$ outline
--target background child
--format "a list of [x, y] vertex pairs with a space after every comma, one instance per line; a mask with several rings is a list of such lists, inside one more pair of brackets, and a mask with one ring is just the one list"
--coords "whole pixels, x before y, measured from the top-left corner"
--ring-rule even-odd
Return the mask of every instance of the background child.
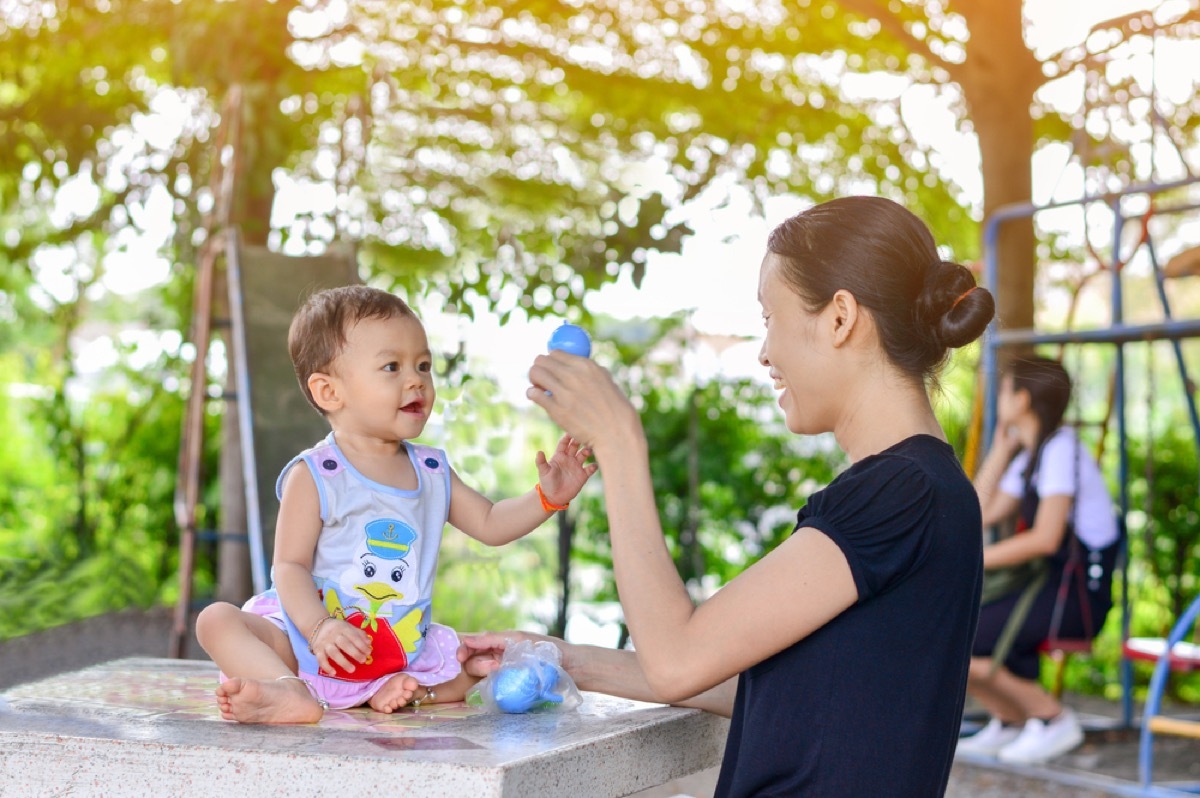
[[[1083, 727], [1075, 714], [1040, 685], [1040, 644], [1053, 634], [1069, 639], [1092, 638], [1099, 632], [1112, 605], [1112, 578], [1122, 541], [1112, 499], [1099, 466], [1073, 428], [1063, 422], [1072, 391], [1071, 379], [1060, 362], [1030, 355], [1014, 359], [1003, 374], [997, 399], [997, 424], [991, 448], [976, 477], [984, 527], [1015, 518], [1018, 533], [983, 548], [984, 569], [1005, 568], [1044, 559], [1046, 574], [1040, 585], [1030, 585], [1031, 603], [1021, 602], [1028, 587], [1021, 585], [981, 606], [969, 674], [968, 691], [992, 716], [984, 729], [957, 744], [959, 752], [996, 756], [1003, 761], [1022, 764], [1043, 762], [1074, 749], [1084, 741]], [[1010, 625], [1007, 650], [1000, 643]]]
[[540, 481], [530, 493], [493, 503], [459, 480], [442, 450], [410, 443], [424, 430], [434, 403], [433, 360], [423, 325], [405, 302], [389, 293], [363, 286], [349, 286], [316, 293], [297, 311], [289, 331], [289, 349], [302, 391], [333, 428], [328, 437], [287, 464], [277, 483], [281, 503], [276, 529], [272, 590], [251, 599], [242, 610], [228, 603], [211, 604], [199, 615], [196, 631], [201, 644], [227, 677], [216, 691], [222, 717], [243, 722], [314, 722], [326, 708], [342, 709], [368, 703], [376, 711], [391, 712], [408, 704], [461, 700], [473, 680], [462, 673], [455, 655], [459, 640], [451, 628], [431, 623], [431, 602], [441, 534], [446, 521], [486, 545], [502, 545], [529, 533], [573, 498], [596, 469], [579, 443], [564, 435], [549, 461], [540, 450], [535, 459]]

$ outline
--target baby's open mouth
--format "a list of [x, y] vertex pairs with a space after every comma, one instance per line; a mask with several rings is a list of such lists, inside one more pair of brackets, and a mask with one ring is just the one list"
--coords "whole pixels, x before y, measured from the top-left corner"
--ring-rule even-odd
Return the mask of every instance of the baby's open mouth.
[[404, 405], [401, 409], [402, 412], [412, 414], [420, 414], [423, 410], [423, 401], [417, 400]]

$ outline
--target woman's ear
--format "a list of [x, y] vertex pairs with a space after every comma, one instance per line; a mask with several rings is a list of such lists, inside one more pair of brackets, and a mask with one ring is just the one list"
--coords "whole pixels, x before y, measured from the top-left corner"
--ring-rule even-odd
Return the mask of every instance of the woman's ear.
[[307, 385], [315, 403], [327, 414], [340, 408], [342, 403], [335, 378], [329, 374], [320, 372], [314, 372], [308, 377]]
[[855, 327], [860, 324], [861, 310], [854, 295], [844, 289], [839, 289], [833, 296], [829, 304], [832, 313], [833, 333], [833, 346], [840, 346], [848, 341]]

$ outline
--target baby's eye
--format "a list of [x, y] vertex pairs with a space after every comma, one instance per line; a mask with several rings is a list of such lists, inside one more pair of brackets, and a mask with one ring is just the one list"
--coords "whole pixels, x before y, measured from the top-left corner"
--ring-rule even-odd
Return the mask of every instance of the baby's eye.
[[418, 364], [418, 371], [422, 373], [428, 373], [432, 371], [432, 361], [423, 361]]
[[388, 363], [383, 366], [383, 370], [386, 372], [396, 372], [399, 368], [398, 363], [393, 361]]

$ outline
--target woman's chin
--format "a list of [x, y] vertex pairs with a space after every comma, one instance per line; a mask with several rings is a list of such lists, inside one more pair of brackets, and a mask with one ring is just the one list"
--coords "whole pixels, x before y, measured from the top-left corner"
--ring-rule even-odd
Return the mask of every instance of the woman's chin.
[[784, 413], [785, 426], [791, 433], [799, 435], [806, 434], [807, 431], [799, 413], [781, 401], [780, 406]]

